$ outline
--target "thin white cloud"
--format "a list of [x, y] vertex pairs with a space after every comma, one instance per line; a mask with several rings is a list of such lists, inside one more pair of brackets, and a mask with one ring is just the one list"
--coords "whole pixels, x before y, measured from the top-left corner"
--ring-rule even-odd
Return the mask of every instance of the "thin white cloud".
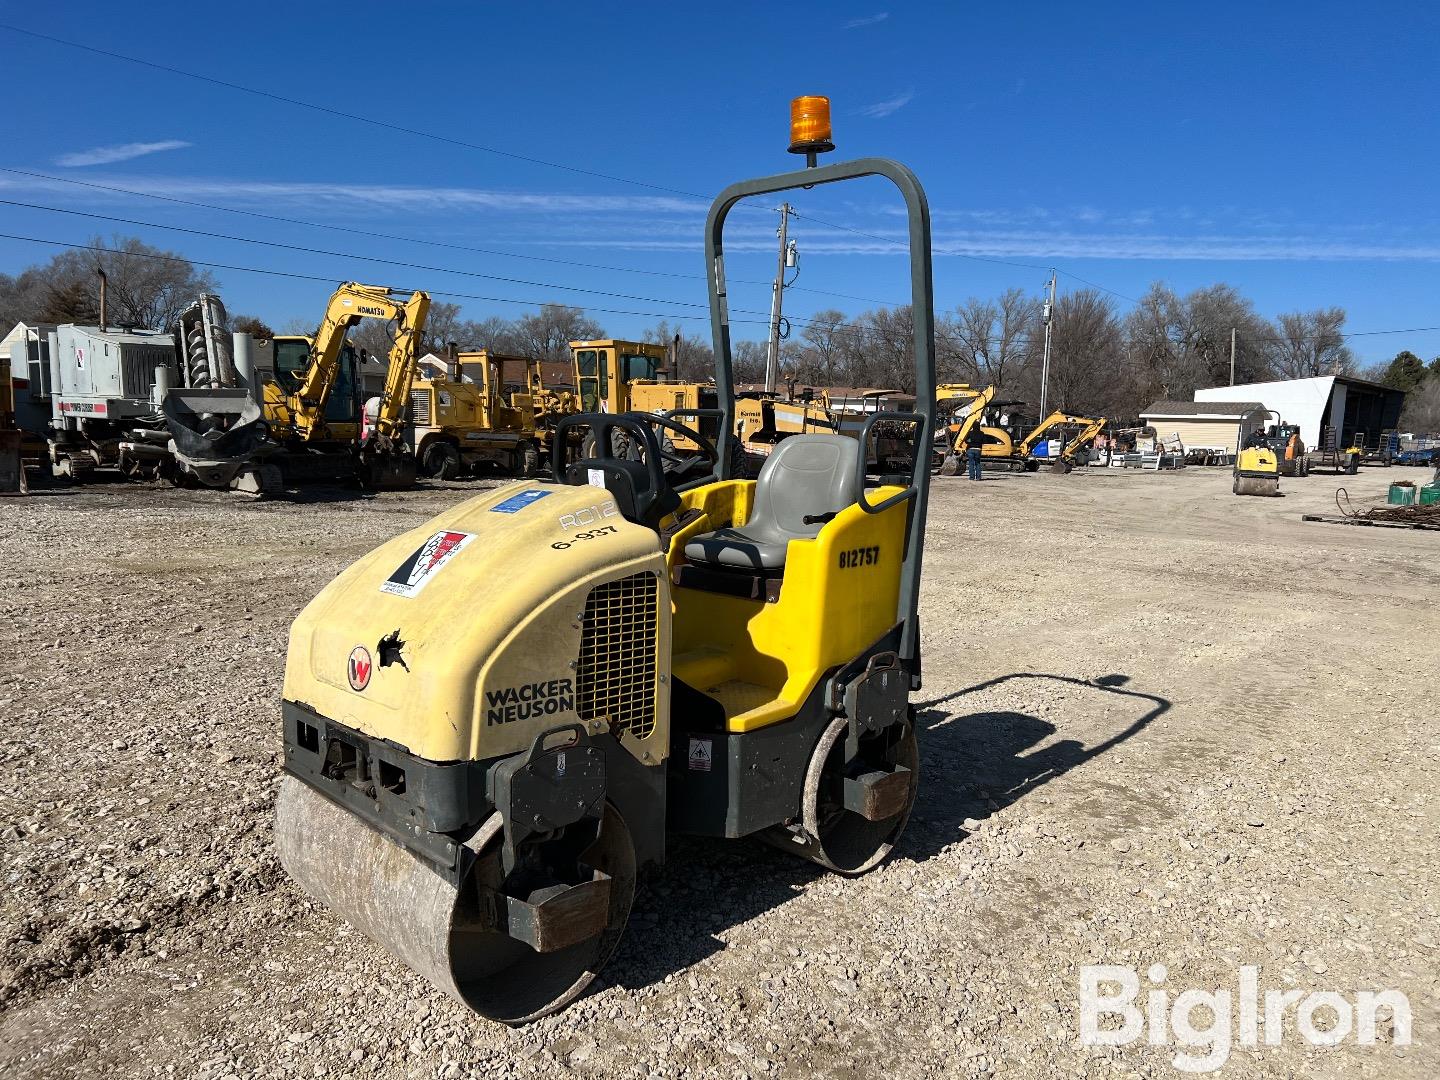
[[[939, 232], [933, 237], [936, 257], [977, 256], [991, 258], [1048, 258], [1158, 261], [1241, 262], [1261, 261], [1404, 262], [1440, 262], [1440, 244], [1357, 243], [1307, 237], [1264, 238], [1233, 236], [1107, 235], [1077, 233], [1020, 232]], [[685, 251], [698, 249], [699, 242], [686, 237], [660, 238], [637, 231], [633, 234], [568, 239], [551, 236], [540, 242], [546, 247], [611, 248], [640, 251]], [[875, 231], [877, 239], [811, 236], [802, 245], [811, 255], [904, 256], [904, 233], [894, 232], [895, 243], [887, 243], [888, 230]], [[727, 240], [728, 252], [768, 252], [773, 250], [773, 239], [764, 238]]]
[[873, 15], [853, 19], [843, 24], [841, 30], [853, 30], [875, 25], [885, 21], [889, 18], [889, 12], [880, 12]]
[[861, 115], [876, 119], [885, 118], [907, 105], [916, 96], [913, 89], [894, 96], [888, 99], [863, 107], [859, 111]]
[[55, 159], [56, 164], [63, 167], [81, 167], [117, 163], [160, 152], [186, 148], [192, 145], [189, 141], [171, 139], [152, 142], [131, 143], [100, 147], [64, 154]]
[[[668, 196], [578, 194], [504, 191], [471, 188], [302, 182], [238, 181], [221, 179], [161, 177], [104, 177], [96, 181], [137, 193], [186, 199], [222, 201], [228, 205], [350, 210], [360, 208], [410, 213], [487, 210], [524, 213], [648, 212], [704, 214], [708, 205], [700, 201]], [[76, 192], [74, 184], [7, 176], [0, 178], [0, 188]], [[124, 199], [128, 196], [89, 188], [95, 198]]]
[[[970, 255], [1031, 261], [1049, 258], [1163, 261], [1225, 261], [1440, 262], [1440, 239], [1426, 233], [1402, 238], [1363, 223], [1303, 223], [1254, 210], [1222, 205], [1202, 217], [1186, 207], [1104, 211], [1082, 205], [1058, 208], [936, 208], [934, 246], [938, 256]], [[487, 237], [498, 243], [535, 248], [689, 252], [700, 250], [700, 227], [707, 207], [702, 201], [669, 196], [496, 191], [476, 188], [105, 176], [93, 180], [134, 192], [327, 219], [351, 219], [356, 212], [393, 213], [421, 229], [438, 220], [463, 220], [460, 215], [483, 215]], [[906, 232], [895, 224], [893, 208], [854, 203], [846, 216], [875, 239], [813, 229], [800, 238], [803, 251], [853, 256], [903, 255]], [[94, 205], [137, 204], [136, 197], [55, 180], [0, 174], [0, 192], [84, 195]], [[774, 253], [773, 227], [746, 217], [727, 227], [726, 251]]]

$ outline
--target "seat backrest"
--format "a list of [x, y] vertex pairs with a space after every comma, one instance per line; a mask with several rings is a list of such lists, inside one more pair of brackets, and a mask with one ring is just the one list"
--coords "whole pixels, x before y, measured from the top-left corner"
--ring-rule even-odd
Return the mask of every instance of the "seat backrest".
[[745, 526], [746, 532], [765, 535], [777, 541], [815, 537], [823, 526], [822, 522], [805, 523], [805, 518], [837, 512], [857, 501], [859, 495], [856, 456], [860, 451], [858, 441], [842, 435], [798, 434], [781, 440], [769, 456], [758, 475], [752, 512]]

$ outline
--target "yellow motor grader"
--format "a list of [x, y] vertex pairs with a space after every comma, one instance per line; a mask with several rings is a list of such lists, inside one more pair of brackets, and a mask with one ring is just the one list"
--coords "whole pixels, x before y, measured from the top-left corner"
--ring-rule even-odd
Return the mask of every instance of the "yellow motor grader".
[[[927, 455], [934, 414], [934, 325], [928, 204], [917, 178], [898, 162], [873, 158], [820, 167], [815, 155], [830, 148], [827, 100], [804, 97], [792, 109], [792, 151], [806, 153], [808, 168], [729, 186], [711, 206], [705, 239], [716, 372], [715, 440], [674, 418], [639, 412], [578, 414], [561, 420], [552, 447], [553, 481], [526, 481], [484, 493], [385, 544], [342, 573], [300, 614], [291, 631], [282, 709], [285, 776], [277, 802], [276, 841], [283, 866], [309, 893], [480, 1015], [515, 1024], [559, 1009], [582, 992], [620, 942], [640, 873], [664, 863], [669, 834], [762, 838], [841, 875], [874, 868], [899, 840], [915, 798], [919, 761], [912, 693], [920, 688], [919, 595], [929, 479]], [[801, 433], [780, 441], [756, 480], [736, 479], [729, 468], [735, 408], [723, 247], [724, 222], [739, 201], [872, 176], [886, 177], [903, 193], [909, 220], [916, 410], [868, 416], [862, 437]], [[878, 422], [908, 423], [915, 433], [908, 478], [867, 487], [865, 446]], [[709, 473], [674, 483], [664, 439], [699, 446]], [[586, 425], [595, 435], [580, 460], [566, 461], [567, 431]], [[611, 435], [623, 435], [639, 454], [615, 455]]]
[[[445, 481], [476, 470], [486, 463], [496, 465], [515, 477], [532, 477], [539, 469], [543, 436], [534, 391], [542, 387], [539, 359], [506, 355], [483, 350], [457, 353], [456, 366], [463, 377], [457, 380], [439, 372], [414, 380], [410, 393], [410, 434], [422, 474]], [[523, 374], [523, 389], [506, 393], [506, 367]]]

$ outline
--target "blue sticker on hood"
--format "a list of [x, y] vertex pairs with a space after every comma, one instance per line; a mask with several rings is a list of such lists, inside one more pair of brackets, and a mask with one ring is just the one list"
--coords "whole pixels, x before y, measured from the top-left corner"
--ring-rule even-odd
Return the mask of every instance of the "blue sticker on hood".
[[552, 492], [535, 489], [528, 489], [507, 498], [489, 509], [493, 512], [512, 514], [518, 512], [541, 498], [548, 496]]

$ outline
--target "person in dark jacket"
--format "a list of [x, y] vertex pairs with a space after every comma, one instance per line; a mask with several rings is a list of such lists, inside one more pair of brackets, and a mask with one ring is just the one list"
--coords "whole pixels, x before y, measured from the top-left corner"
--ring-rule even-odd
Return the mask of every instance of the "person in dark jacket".
[[968, 478], [975, 481], [982, 480], [981, 467], [982, 447], [985, 439], [977, 423], [967, 434], [964, 445], [967, 462]]

